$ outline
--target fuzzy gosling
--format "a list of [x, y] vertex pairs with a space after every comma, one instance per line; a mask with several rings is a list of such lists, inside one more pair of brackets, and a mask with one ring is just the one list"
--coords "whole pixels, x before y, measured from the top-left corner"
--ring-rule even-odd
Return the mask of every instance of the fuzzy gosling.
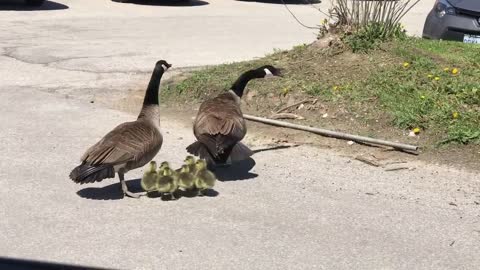
[[216, 179], [215, 175], [207, 169], [207, 163], [204, 159], [199, 159], [196, 163], [195, 186], [199, 191], [198, 190], [198, 195], [204, 195], [204, 191], [208, 189], [210, 189], [214, 186]]
[[147, 193], [155, 190], [158, 177], [157, 170], [157, 165], [155, 161], [151, 161], [148, 169], [144, 174], [141, 180], [141, 186]]
[[163, 171], [163, 175], [158, 175], [157, 183], [156, 188], [157, 191], [162, 194], [169, 193], [171, 197], [172, 200], [176, 199], [173, 193], [178, 189], [178, 181], [176, 173], [171, 168], [167, 166], [168, 167], [165, 167]]

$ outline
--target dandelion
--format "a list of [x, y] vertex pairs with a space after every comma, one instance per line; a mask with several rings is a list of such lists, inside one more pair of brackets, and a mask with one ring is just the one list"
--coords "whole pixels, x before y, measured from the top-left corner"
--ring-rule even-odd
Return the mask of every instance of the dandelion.
[[414, 134], [419, 134], [421, 130], [419, 127], [417, 127], [413, 129]]
[[452, 73], [453, 75], [457, 75], [459, 71], [457, 68], [454, 68], [452, 71]]
[[438, 76], [434, 78], [435, 81], [439, 81], [440, 80], [440, 76], [439, 78]]
[[459, 113], [457, 112], [453, 112], [452, 115], [453, 118], [456, 119], [459, 117]]
[[334, 90], [336, 91], [339, 90], [339, 86], [334, 86], [333, 89]]
[[403, 65], [404, 68], [408, 68], [410, 65], [410, 63], [406, 62], [404, 62]]
[[445, 68], [444, 69], [445, 72], [449, 72], [450, 70], [451, 69], [447, 67]]
[[431, 79], [432, 77], [433, 79], [433, 75], [432, 74], [428, 74], [427, 77]]
[[423, 95], [419, 97], [422, 99], [424, 99], [427, 98]]

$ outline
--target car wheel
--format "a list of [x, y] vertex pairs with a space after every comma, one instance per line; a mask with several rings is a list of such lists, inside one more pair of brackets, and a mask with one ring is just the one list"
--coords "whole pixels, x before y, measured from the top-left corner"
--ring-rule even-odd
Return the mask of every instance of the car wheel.
[[40, 6], [46, 1], [44, 0], [25, 0], [26, 4], [30, 6]]

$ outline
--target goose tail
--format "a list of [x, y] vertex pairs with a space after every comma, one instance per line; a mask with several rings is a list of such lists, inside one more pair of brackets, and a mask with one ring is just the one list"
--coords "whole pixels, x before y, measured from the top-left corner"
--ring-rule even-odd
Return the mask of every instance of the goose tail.
[[238, 142], [233, 148], [230, 154], [230, 157], [231, 161], [239, 161], [247, 159], [254, 154], [252, 150], [244, 144], [240, 142]]
[[198, 141], [197, 141], [193, 143], [186, 148], [187, 152], [188, 152], [193, 155], [206, 160], [208, 164], [215, 164], [215, 162], [212, 156], [205, 145]]
[[69, 176], [75, 183], [80, 183], [80, 184], [97, 182], [102, 180], [106, 178], [111, 178], [115, 177], [115, 171], [113, 165], [90, 165], [83, 163], [72, 170]]

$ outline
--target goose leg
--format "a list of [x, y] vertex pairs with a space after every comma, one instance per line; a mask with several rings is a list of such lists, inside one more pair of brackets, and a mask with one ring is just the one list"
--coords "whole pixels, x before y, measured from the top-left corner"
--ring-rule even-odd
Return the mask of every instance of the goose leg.
[[124, 179], [124, 173], [123, 171], [119, 171], [118, 173], [120, 180], [121, 185], [124, 195], [133, 198], [139, 198], [140, 196], [139, 194], [135, 194], [129, 191]]

